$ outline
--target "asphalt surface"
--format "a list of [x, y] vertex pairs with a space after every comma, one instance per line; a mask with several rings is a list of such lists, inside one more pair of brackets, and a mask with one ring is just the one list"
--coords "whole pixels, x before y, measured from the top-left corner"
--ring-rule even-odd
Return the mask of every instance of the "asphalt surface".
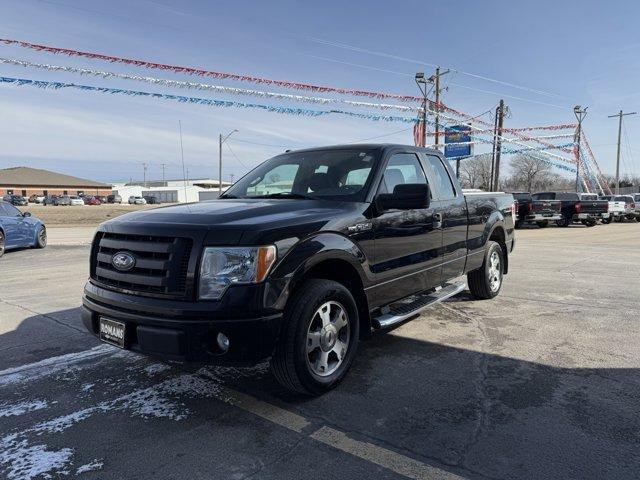
[[200, 479], [413, 478], [500, 478], [624, 479], [640, 477], [640, 332], [637, 325], [639, 300], [640, 224], [614, 224], [606, 226], [519, 230], [517, 247], [500, 297], [490, 301], [472, 301], [465, 292], [395, 330], [362, 343], [355, 364], [342, 385], [320, 399], [300, 399], [281, 390], [264, 364], [250, 369], [207, 368], [191, 373], [99, 343], [81, 327], [78, 308], [88, 265], [88, 247], [81, 245], [9, 252], [0, 261], [0, 478]]

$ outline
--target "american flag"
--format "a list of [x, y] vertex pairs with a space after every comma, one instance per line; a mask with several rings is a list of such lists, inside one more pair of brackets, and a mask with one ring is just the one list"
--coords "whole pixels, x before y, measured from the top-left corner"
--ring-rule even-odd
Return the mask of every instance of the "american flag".
[[415, 146], [424, 147], [426, 143], [425, 144], [426, 140], [424, 137], [423, 132], [423, 123], [422, 121], [418, 121], [414, 126], [413, 131], [414, 138], [414, 142]]

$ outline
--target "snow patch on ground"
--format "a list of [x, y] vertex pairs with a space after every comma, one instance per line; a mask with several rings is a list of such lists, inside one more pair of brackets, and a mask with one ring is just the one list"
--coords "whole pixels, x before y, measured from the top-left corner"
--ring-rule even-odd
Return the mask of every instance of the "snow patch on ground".
[[16, 404], [0, 404], [0, 418], [3, 417], [18, 416], [30, 412], [46, 408], [48, 407], [48, 402], [44, 400], [36, 400], [32, 401], [21, 402]]
[[84, 361], [115, 353], [117, 348], [107, 345], [100, 345], [91, 349], [64, 355], [48, 358], [41, 361], [0, 371], [0, 386], [10, 385], [26, 381], [30, 381], [54, 374], [69, 371], [70, 367]]
[[172, 368], [168, 365], [160, 363], [155, 363], [146, 367], [144, 370], [151, 377], [171, 369]]
[[[268, 365], [263, 364], [250, 369], [207, 367], [200, 370], [195, 374], [180, 374], [172, 378], [168, 378], [150, 387], [140, 388], [112, 399], [100, 402], [74, 412], [41, 422], [23, 430], [0, 438], [0, 477], [5, 471], [8, 479], [30, 479], [40, 475], [45, 478], [69, 474], [73, 459], [73, 449], [50, 450], [39, 439], [47, 435], [54, 435], [59, 439], [59, 434], [94, 415], [112, 412], [128, 412], [131, 416], [143, 418], [164, 418], [177, 421], [187, 418], [191, 413], [183, 401], [187, 398], [214, 398], [229, 403], [233, 403], [224, 384], [229, 380], [241, 377], [254, 378], [268, 374]], [[50, 375], [54, 377], [66, 371], [96, 365], [95, 359], [100, 357], [132, 359], [137, 363], [146, 357], [115, 352], [113, 347], [102, 345], [86, 351], [57, 357], [14, 369], [0, 371], [0, 386], [29, 380]], [[168, 365], [153, 364], [145, 367], [141, 365], [138, 370], [151, 377], [172, 368]], [[102, 468], [102, 463], [95, 460], [89, 464], [81, 466], [76, 474]], [[24, 402], [23, 408], [27, 412], [36, 409], [35, 402]], [[90, 391], [95, 384], [83, 384], [81, 391]], [[85, 360], [95, 360], [84, 366], [78, 365]], [[19, 411], [18, 404], [6, 411]], [[47, 407], [45, 403], [37, 408]]]
[[103, 467], [103, 462], [96, 459], [91, 462], [91, 463], [80, 466], [76, 471], [76, 475], [88, 472], [99, 470]]
[[69, 448], [64, 448], [60, 450], [48, 450], [46, 444], [30, 445], [26, 439], [18, 439], [17, 433], [3, 438], [0, 442], [0, 465], [9, 465], [6, 471], [7, 479], [12, 480], [16, 479], [25, 480], [30, 480], [41, 475], [50, 479], [52, 474], [56, 474], [60, 475], [68, 473], [65, 469], [73, 454], [73, 450]]

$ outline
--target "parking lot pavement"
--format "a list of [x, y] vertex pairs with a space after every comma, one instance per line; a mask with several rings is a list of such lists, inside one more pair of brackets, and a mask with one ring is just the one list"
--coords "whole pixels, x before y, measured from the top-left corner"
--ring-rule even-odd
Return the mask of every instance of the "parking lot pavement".
[[466, 292], [392, 331], [362, 343], [352, 371], [337, 389], [321, 398], [301, 399], [281, 391], [264, 364], [250, 369], [207, 367], [191, 373], [101, 344], [82, 330], [77, 309], [87, 270], [88, 246], [73, 246], [8, 252], [0, 262], [0, 477], [18, 479], [49, 475], [54, 477], [111, 478], [392, 478], [637, 478], [640, 467], [640, 335], [637, 323], [640, 289], [638, 272], [640, 224], [615, 224], [604, 226], [521, 230], [501, 296], [491, 301], [472, 301]]
[[67, 246], [72, 245], [89, 245], [91, 242], [95, 233], [96, 227], [94, 226], [77, 226], [73, 227], [55, 226], [50, 226], [47, 228], [48, 240], [48, 245], [63, 245]]

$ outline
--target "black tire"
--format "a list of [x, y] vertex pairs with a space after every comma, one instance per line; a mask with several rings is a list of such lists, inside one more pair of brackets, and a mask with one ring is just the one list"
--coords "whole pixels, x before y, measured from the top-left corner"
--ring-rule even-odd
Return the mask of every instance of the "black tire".
[[[284, 321], [280, 337], [271, 361], [271, 367], [275, 377], [282, 386], [291, 391], [311, 396], [318, 396], [332, 389], [343, 379], [350, 367], [356, 353], [359, 340], [359, 321], [357, 305], [352, 295], [346, 287], [335, 281], [320, 279], [309, 279], [298, 288], [285, 308]], [[321, 376], [314, 372], [310, 357], [313, 353], [309, 353], [307, 349], [309, 330], [313, 322], [317, 322], [317, 314], [320, 307], [328, 302], [333, 302], [344, 308], [348, 327], [347, 349], [342, 360], [333, 372], [325, 376]], [[318, 347], [317, 353], [322, 353], [324, 347]], [[340, 330], [336, 336], [344, 331]]]
[[47, 233], [45, 225], [41, 225], [38, 230], [36, 237], [35, 248], [37, 248], [41, 249], [46, 247], [47, 243]]
[[559, 227], [563, 227], [565, 228], [570, 226], [572, 222], [571, 219], [563, 216], [564, 217], [560, 220], [557, 220], [556, 223]]
[[593, 227], [596, 225], [597, 221], [595, 220], [582, 220], [582, 224], [586, 226], [587, 227]]
[[604, 218], [600, 221], [602, 221], [602, 224], [610, 224], [611, 222], [611, 217], [607, 218]]
[[[502, 285], [504, 266], [504, 257], [502, 249], [498, 243], [493, 241], [489, 241], [486, 250], [482, 266], [478, 269], [472, 271], [467, 274], [468, 286], [473, 297], [477, 299], [491, 299], [498, 295]], [[499, 260], [499, 266], [497, 274], [498, 280], [496, 289], [494, 282], [492, 283], [491, 278], [493, 275], [491, 265], [491, 260], [496, 253]]]
[[5, 251], [5, 239], [4, 234], [0, 229], [0, 257], [2, 257]]
[[545, 221], [547, 220], [543, 221], [537, 221], [536, 224], [537, 224], [539, 228], [545, 228], [549, 226], [549, 221]]

